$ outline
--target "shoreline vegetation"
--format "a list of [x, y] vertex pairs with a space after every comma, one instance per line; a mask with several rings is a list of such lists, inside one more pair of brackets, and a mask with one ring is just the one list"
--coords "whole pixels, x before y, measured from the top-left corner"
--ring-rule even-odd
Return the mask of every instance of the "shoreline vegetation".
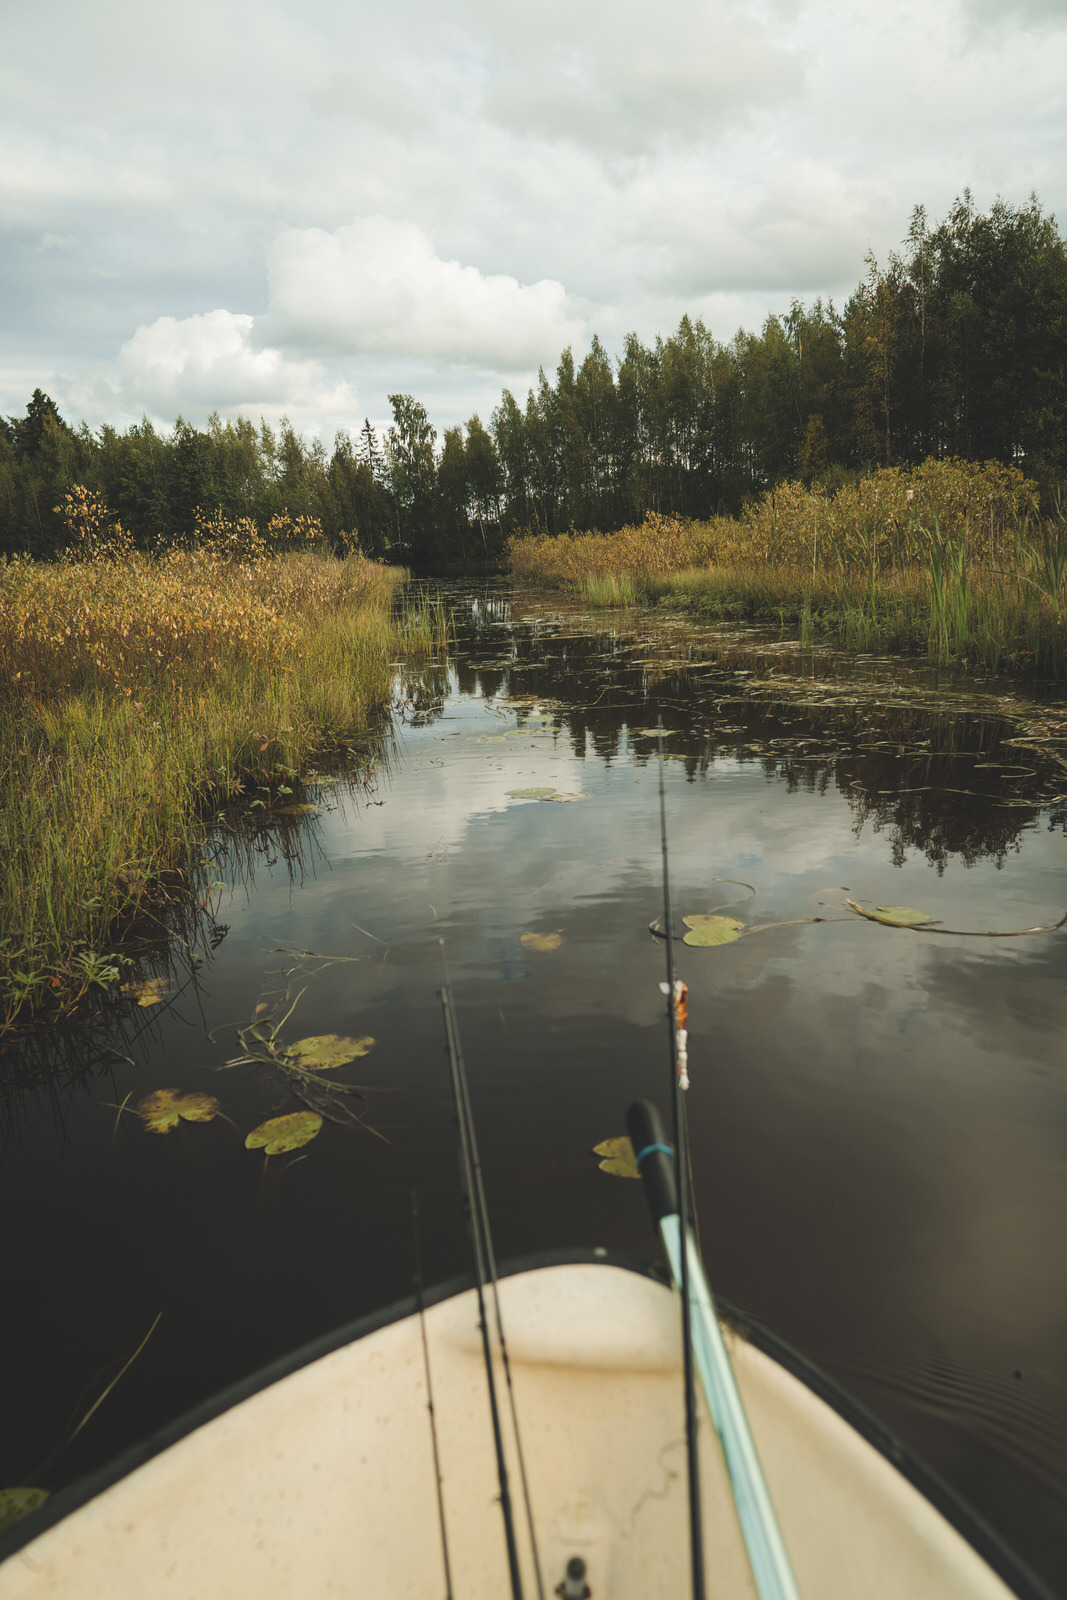
[[884, 468], [833, 493], [798, 483], [781, 484], [733, 518], [715, 517], [701, 521], [650, 513], [640, 525], [622, 527], [616, 532], [519, 535], [507, 543], [511, 573], [526, 582], [568, 590], [592, 607], [622, 607], [642, 601], [688, 609], [705, 616], [797, 627], [802, 645], [821, 635], [855, 651], [887, 650], [924, 654], [934, 662], [1060, 679], [1067, 675], [1067, 516], [1040, 517], [1038, 487], [1016, 469], [998, 464], [929, 460], [914, 469]]
[[391, 702], [391, 664], [397, 655], [431, 655], [446, 642], [446, 621], [426, 603], [399, 608], [396, 594], [408, 573], [367, 560], [353, 547], [341, 558], [325, 551], [314, 519], [278, 516], [263, 537], [249, 519], [201, 518], [197, 539], [145, 554], [91, 493], [75, 487], [61, 509], [73, 542], [59, 563], [17, 557], [0, 562], [0, 847], [4, 924], [0, 941], [0, 1038], [28, 1020], [68, 1014], [88, 997], [108, 994], [132, 970], [128, 952], [160, 941], [194, 892], [191, 862], [221, 810], [241, 802], [266, 814], [301, 810], [300, 781], [316, 759], [372, 731]]

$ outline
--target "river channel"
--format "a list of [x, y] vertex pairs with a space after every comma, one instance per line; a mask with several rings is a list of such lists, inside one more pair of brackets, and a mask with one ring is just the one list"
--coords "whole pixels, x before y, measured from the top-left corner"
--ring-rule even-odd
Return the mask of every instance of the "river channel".
[[[203, 873], [211, 920], [156, 962], [158, 1003], [118, 1000], [89, 1039], [55, 1038], [1, 1059], [6, 1312], [0, 1323], [4, 1482], [63, 1486], [213, 1393], [322, 1332], [409, 1294], [414, 1270], [410, 1190], [418, 1188], [424, 1277], [438, 1282], [469, 1269], [439, 999], [443, 948], [457, 1002], [499, 1258], [575, 1243], [656, 1254], [639, 1184], [600, 1172], [592, 1145], [622, 1132], [630, 1098], [666, 1098], [661, 900], [656, 723], [662, 718], [675, 927], [707, 913], [738, 919], [741, 937], [716, 948], [674, 947], [690, 996], [690, 1114], [702, 1245], [714, 1290], [826, 1370], [949, 1482], [1050, 1585], [1067, 1594], [1067, 927], [1045, 932], [1067, 912], [1067, 701], [935, 672], [923, 665], [801, 649], [793, 640], [639, 612], [595, 614], [495, 582], [439, 586], [456, 622], [448, 663], [397, 670], [393, 730], [295, 793], [293, 809], [221, 819], [206, 843]], [[357, 1125], [330, 1120], [302, 1150], [267, 1158], [243, 1145], [253, 1126], [301, 1107], [268, 1062], [230, 1066], [254, 1021], [285, 1043], [331, 1033], [375, 1042], [335, 1080], [362, 1086]], [[220, 1115], [153, 1136], [134, 1109], [160, 1088], [218, 1097]], [[870, 921], [848, 905], [917, 909], [937, 921], [925, 930]], [[72, 1443], [55, 1452], [161, 1313], [151, 1339]]]

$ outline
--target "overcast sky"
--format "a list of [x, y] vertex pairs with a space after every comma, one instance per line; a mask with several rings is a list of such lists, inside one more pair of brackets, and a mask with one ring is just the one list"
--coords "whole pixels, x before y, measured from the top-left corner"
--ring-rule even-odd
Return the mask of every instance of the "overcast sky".
[[540, 363], [552, 370], [567, 343], [579, 358], [596, 332], [614, 356], [631, 329], [647, 340], [698, 314], [720, 340], [801, 298], [848, 295], [870, 247], [880, 259], [900, 243], [916, 202], [938, 221], [966, 185], [984, 210], [998, 194], [1018, 205], [1033, 191], [1067, 227], [1067, 0], [537, 0], [396, 1], [389, 7], [351, 0], [185, 0], [181, 7], [130, 0], [52, 0], [16, 7], [8, 0], [0, 50], [0, 196], [0, 413], [22, 413], [33, 388], [44, 387], [71, 421], [204, 420], [209, 413], [291, 418], [308, 435], [388, 419], [387, 392], [415, 393], [440, 428], [479, 412], [486, 421], [505, 384], [523, 399]]

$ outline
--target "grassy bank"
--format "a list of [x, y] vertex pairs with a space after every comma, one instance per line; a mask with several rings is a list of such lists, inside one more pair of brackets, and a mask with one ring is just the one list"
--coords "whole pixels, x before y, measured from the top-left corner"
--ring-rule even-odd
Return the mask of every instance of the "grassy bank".
[[352, 555], [343, 560], [305, 548], [278, 555], [223, 528], [203, 545], [150, 558], [108, 538], [84, 541], [63, 565], [9, 560], [0, 569], [0, 1030], [41, 1007], [67, 1011], [92, 989], [111, 985], [123, 929], [147, 921], [166, 893], [182, 894], [181, 863], [219, 806], [243, 795], [273, 803], [323, 748], [367, 729], [389, 704], [391, 660], [401, 651], [431, 651], [441, 643], [439, 624], [425, 610], [405, 618], [394, 613], [394, 596], [403, 574]]
[[643, 524], [606, 535], [576, 533], [513, 539], [508, 551], [513, 572], [529, 581], [567, 588], [593, 606], [621, 606], [641, 599], [679, 605], [719, 618], [769, 622], [835, 638], [850, 648], [924, 651], [932, 660], [1067, 677], [1067, 519], [1038, 520], [1036, 488], [1014, 470], [987, 463], [929, 462], [914, 471], [885, 470], [831, 495], [796, 484], [783, 485], [746, 510], [740, 519], [719, 518], [697, 523], [650, 514]]

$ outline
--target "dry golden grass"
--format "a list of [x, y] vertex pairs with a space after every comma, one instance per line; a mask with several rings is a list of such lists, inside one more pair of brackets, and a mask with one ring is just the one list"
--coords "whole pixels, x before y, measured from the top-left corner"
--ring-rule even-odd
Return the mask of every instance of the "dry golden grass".
[[395, 615], [394, 596], [405, 574], [351, 555], [342, 561], [307, 548], [306, 528], [291, 553], [277, 555], [242, 529], [220, 525], [205, 545], [151, 556], [134, 551], [113, 523], [77, 539], [65, 563], [47, 565], [16, 558], [0, 565], [0, 875], [5, 913], [0, 934], [0, 1028], [43, 1002], [69, 1008], [88, 988], [113, 981], [108, 955], [117, 925], [144, 906], [152, 884], [177, 867], [214, 807], [257, 785], [267, 793], [300, 772], [322, 746], [367, 730], [390, 704], [391, 662], [398, 653], [433, 653], [444, 643], [439, 621], [421, 611], [409, 617]]
[[802, 637], [817, 631], [835, 635], [849, 647], [924, 650], [934, 659], [1061, 676], [1067, 672], [1067, 523], [1037, 520], [1037, 489], [1016, 470], [997, 463], [927, 462], [916, 470], [884, 469], [832, 495], [794, 483], [781, 485], [735, 519], [717, 518], [702, 523], [653, 515], [616, 533], [518, 537], [508, 547], [512, 571], [528, 581], [569, 588], [590, 603], [617, 604], [618, 580], [645, 599], [688, 605], [710, 615], [800, 624]]

